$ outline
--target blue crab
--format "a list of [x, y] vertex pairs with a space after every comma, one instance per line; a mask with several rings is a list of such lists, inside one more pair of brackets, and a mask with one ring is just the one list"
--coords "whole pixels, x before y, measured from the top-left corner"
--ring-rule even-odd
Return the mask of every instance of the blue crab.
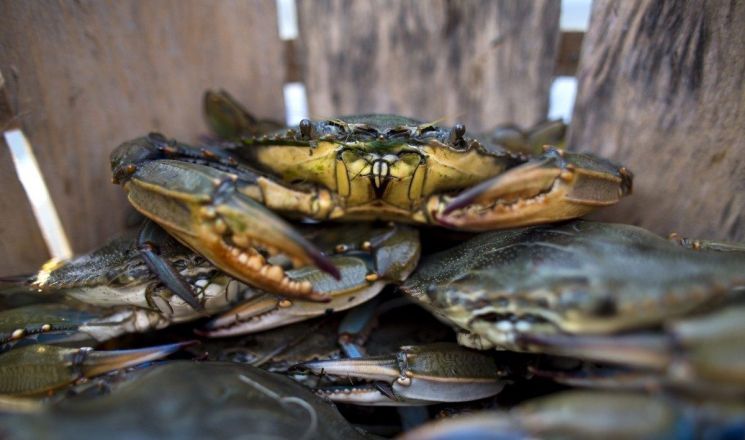
[[[306, 299], [287, 298], [246, 285], [221, 271], [208, 261], [168, 236], [161, 237], [158, 243], [159, 255], [195, 293], [196, 307], [175, 294], [153, 272], [140, 252], [137, 239], [127, 236], [117, 238], [91, 253], [66, 261], [50, 261], [36, 274], [24, 282], [30, 296], [37, 296], [41, 299], [57, 298], [55, 302], [16, 307], [0, 312], [0, 343], [9, 344], [25, 339], [78, 338], [82, 337], [100, 342], [127, 333], [140, 333], [219, 314], [199, 334], [212, 337], [252, 333], [354, 307], [375, 297], [386, 285], [400, 283], [415, 269], [420, 253], [418, 231], [403, 225], [374, 225], [362, 223], [339, 226], [330, 231], [312, 226], [303, 226], [304, 236], [330, 255], [329, 260], [337, 267], [341, 276], [338, 280], [315, 267], [287, 269], [287, 277], [294, 283], [314, 283], [317, 291], [329, 296], [328, 302], [313, 302]], [[286, 268], [290, 263], [277, 256], [270, 261]]]
[[574, 390], [555, 394], [523, 403], [508, 411], [482, 411], [429, 423], [402, 436], [400, 440], [449, 440], [469, 438], [492, 439], [611, 438], [615, 439], [708, 438], [737, 438], [742, 436], [745, 419], [745, 408], [741, 402], [704, 402], [675, 398], [671, 396], [650, 396], [639, 393], [621, 392], [578, 391]]
[[[245, 136], [216, 146], [193, 147], [154, 133], [122, 144], [110, 155], [114, 181], [123, 185], [132, 206], [228, 274], [248, 284], [286, 296], [328, 300], [309, 283], [298, 283], [288, 278], [283, 268], [268, 261], [270, 257], [282, 252], [296, 266], [313, 265], [337, 277], [338, 270], [325, 254], [295, 230], [283, 217], [317, 221], [340, 220], [379, 220], [434, 225], [463, 230], [479, 231], [556, 221], [581, 216], [600, 206], [612, 205], [631, 191], [632, 175], [625, 168], [591, 155], [567, 152], [549, 146], [539, 154], [513, 151], [489, 140], [470, 136], [461, 123], [450, 128], [393, 115], [370, 115], [301, 121], [299, 125], [258, 136], [255, 121], [225, 94], [208, 93], [205, 98], [207, 117], [217, 134]], [[161, 266], [162, 279], [168, 279], [169, 272]], [[168, 285], [178, 292], [178, 282]]]
[[745, 378], [742, 374], [745, 333], [743, 300], [745, 296], [745, 249], [742, 245], [690, 240], [666, 240], [637, 226], [578, 221], [556, 225], [537, 226], [483, 234], [446, 251], [426, 257], [415, 273], [401, 287], [405, 293], [460, 331], [459, 342], [467, 346], [549, 354], [624, 367], [596, 369], [593, 375], [587, 370], [538, 372], [568, 384], [626, 387], [670, 386], [708, 394], [745, 395]]
[[103, 395], [82, 393], [42, 407], [26, 409], [25, 414], [0, 414], [0, 422], [5, 439], [37, 438], [66, 439], [80, 438], [139, 439], [269, 438], [286, 439], [360, 439], [369, 438], [348, 423], [335, 408], [300, 385], [284, 377], [244, 365], [220, 362], [201, 363], [189, 361], [174, 361], [165, 364], [143, 368], [129, 373]]

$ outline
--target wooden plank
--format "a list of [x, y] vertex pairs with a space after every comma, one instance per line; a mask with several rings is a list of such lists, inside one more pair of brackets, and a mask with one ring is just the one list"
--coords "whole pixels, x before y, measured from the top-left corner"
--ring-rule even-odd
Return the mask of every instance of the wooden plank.
[[529, 125], [545, 118], [555, 59], [559, 28], [560, 1], [527, 2], [516, 0], [495, 2], [487, 0], [456, 2], [437, 0], [424, 2], [385, 0], [350, 2], [342, 0], [299, 0], [298, 5], [301, 52], [305, 60], [306, 81], [311, 112], [316, 117], [327, 117], [340, 114], [381, 112], [397, 113], [425, 120], [442, 120], [446, 123], [464, 122], [469, 129], [484, 130], [504, 121]]
[[554, 74], [557, 76], [575, 76], [580, 58], [581, 54], [581, 50], [584, 32], [569, 31], [560, 33], [559, 46]]
[[126, 204], [123, 191], [110, 183], [108, 155], [120, 142], [156, 130], [184, 140], [191, 140], [206, 130], [201, 118], [201, 95], [206, 88], [226, 88], [260, 117], [283, 118], [282, 85], [284, 70], [282, 47], [277, 35], [275, 2], [271, 0], [205, 2], [198, 0], [164, 0], [156, 2], [129, 0], [110, 2], [83, 1], [75, 2], [40, 1], [20, 2], [4, 0], [0, 17], [0, 67], [9, 84], [9, 91], [24, 128], [34, 148], [64, 226], [76, 252], [88, 250], [123, 228]]
[[0, 276], [16, 275], [34, 272], [49, 256], [26, 195], [17, 177], [9, 150], [3, 138], [0, 135], [0, 187], [2, 191], [0, 198]]
[[627, 165], [635, 174], [635, 194], [617, 206], [604, 212], [601, 218], [638, 224], [663, 234], [675, 231], [683, 235], [703, 238], [744, 240], [745, 233], [745, 60], [745, 7], [744, 2], [714, 3], [699, 1], [662, 2], [653, 0], [640, 0], [624, 2], [595, 0], [590, 26], [586, 35], [578, 77], [579, 89], [568, 145], [597, 152]]
[[[0, 276], [18, 275], [32, 272], [49, 257], [47, 249], [40, 231], [34, 217], [33, 212], [24, 190], [17, 176], [9, 148], [0, 134], [0, 186], [2, 193], [0, 200]], [[0, 74], [0, 133], [18, 127], [18, 121], [8, 98], [6, 91], [4, 77]]]

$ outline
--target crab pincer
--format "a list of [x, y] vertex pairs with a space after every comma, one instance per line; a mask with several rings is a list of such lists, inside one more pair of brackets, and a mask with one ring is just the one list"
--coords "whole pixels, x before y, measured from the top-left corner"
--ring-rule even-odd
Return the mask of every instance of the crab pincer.
[[[328, 314], [346, 310], [371, 300], [388, 284], [400, 284], [414, 270], [420, 254], [419, 235], [415, 229], [406, 226], [380, 227], [362, 223], [337, 226], [333, 231], [316, 229], [313, 240], [323, 250], [332, 249], [336, 254], [330, 257], [342, 276], [337, 280], [313, 266], [287, 270], [287, 276], [297, 282], [310, 282], [318, 292], [327, 295], [331, 300], [325, 303], [289, 299], [266, 293], [255, 296], [223, 313], [208, 323], [206, 328], [198, 333], [205, 336], [218, 337], [253, 333]], [[324, 232], [318, 237], [318, 232]]]
[[606, 160], [585, 154], [568, 152], [547, 146], [544, 154], [470, 188], [451, 198], [444, 196], [433, 197], [431, 204], [435, 206], [432, 213], [436, 221], [445, 226], [458, 229], [479, 231], [546, 223], [580, 217], [599, 207], [615, 204], [624, 196], [631, 193], [633, 176], [626, 168], [617, 166]]
[[[131, 165], [126, 173], [116, 171], [122, 168], [121, 154], [114, 153], [111, 157], [118, 157], [115, 175], [128, 192], [129, 200], [137, 210], [157, 223], [177, 239], [201, 254], [222, 270], [240, 280], [256, 287], [283, 295], [319, 301], [328, 300], [327, 296], [316, 292], [310, 282], [297, 282], [287, 277], [282, 267], [268, 263], [268, 258], [279, 253], [286, 255], [295, 266], [314, 265], [338, 279], [339, 271], [326, 256], [285, 221], [251, 198], [256, 176], [249, 173], [231, 173], [190, 160], [192, 153], [181, 146], [184, 151], [179, 153], [182, 160], [156, 159], [151, 155], [140, 162]], [[143, 149], [161, 148], [149, 145], [159, 140], [148, 137], [139, 139]], [[133, 141], [120, 147], [134, 152]]]
[[193, 343], [190, 341], [145, 348], [124, 350], [100, 351], [89, 348], [67, 348], [50, 345], [37, 344], [14, 349], [0, 356], [0, 394], [31, 395], [41, 393], [68, 385], [83, 378], [89, 378], [120, 369], [163, 358]]
[[448, 343], [401, 347], [400, 351], [390, 355], [351, 359], [311, 361], [295, 366], [295, 370], [307, 370], [314, 374], [344, 378], [354, 381], [352, 385], [335, 386], [318, 389], [317, 393], [334, 401], [374, 406], [393, 406], [426, 405], [438, 402], [453, 402], [468, 401], [493, 396], [500, 392], [504, 385], [502, 373], [492, 357]]

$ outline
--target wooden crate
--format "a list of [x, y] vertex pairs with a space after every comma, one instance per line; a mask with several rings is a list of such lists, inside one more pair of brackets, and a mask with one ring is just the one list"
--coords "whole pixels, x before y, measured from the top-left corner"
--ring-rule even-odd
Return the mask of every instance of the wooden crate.
[[[92, 249], [124, 227], [127, 206], [122, 189], [110, 183], [108, 155], [120, 142], [155, 130], [188, 141], [204, 132], [200, 106], [201, 93], [208, 88], [226, 88], [259, 116], [283, 119], [282, 85], [290, 80], [306, 83], [311, 115], [319, 117], [362, 112], [394, 112], [429, 120], [465, 123], [469, 129], [483, 129], [507, 121], [528, 125], [545, 118], [550, 86], [555, 73], [572, 74], [572, 44], [559, 44], [560, 1], [490, 1], [298, 0], [299, 38], [291, 42], [279, 40], [274, 0], [204, 2], [188, 0], [94, 2], [0, 0], [0, 68], [14, 119], [1, 122], [20, 124], [32, 144], [65, 229], [76, 253]], [[598, 153], [626, 164], [636, 175], [635, 195], [596, 217], [642, 225], [664, 235], [674, 230], [685, 235], [721, 239], [745, 239], [742, 211], [745, 204], [745, 38], [745, 6], [742, 2], [664, 1], [643, 0], [622, 2], [596, 0], [579, 63], [579, 91], [568, 146]], [[48, 256], [4, 144], [0, 148], [0, 253], [0, 276], [33, 270]]]

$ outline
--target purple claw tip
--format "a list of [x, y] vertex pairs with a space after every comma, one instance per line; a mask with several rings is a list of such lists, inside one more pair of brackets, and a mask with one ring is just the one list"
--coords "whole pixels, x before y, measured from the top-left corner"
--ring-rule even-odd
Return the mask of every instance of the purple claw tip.
[[338, 268], [334, 264], [331, 259], [321, 253], [316, 256], [314, 256], [314, 262], [318, 268], [331, 275], [337, 280], [341, 280], [341, 274]]
[[445, 215], [450, 214], [450, 213], [467, 205], [473, 200], [473, 196], [469, 191], [460, 194], [448, 202], [444, 208], [442, 212]]

